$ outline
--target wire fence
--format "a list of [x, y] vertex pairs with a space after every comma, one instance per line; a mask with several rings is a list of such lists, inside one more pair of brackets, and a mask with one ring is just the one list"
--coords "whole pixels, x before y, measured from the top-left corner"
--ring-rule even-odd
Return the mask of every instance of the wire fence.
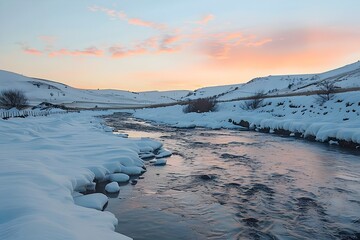
[[14, 110], [8, 111], [5, 110], [0, 112], [0, 118], [4, 119], [15, 118], [23, 118], [31, 116], [34, 117], [42, 116], [46, 116], [56, 114], [65, 114], [69, 112], [70, 111], [40, 111], [24, 110], [12, 111]]

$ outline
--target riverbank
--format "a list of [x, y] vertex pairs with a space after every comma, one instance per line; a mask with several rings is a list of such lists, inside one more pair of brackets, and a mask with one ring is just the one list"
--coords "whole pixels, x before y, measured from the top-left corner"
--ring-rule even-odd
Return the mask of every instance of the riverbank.
[[143, 119], [180, 128], [203, 127], [214, 129], [225, 128], [241, 128], [272, 133], [280, 133], [290, 136], [301, 137], [321, 142], [359, 149], [360, 143], [360, 96], [359, 92], [337, 93], [334, 98], [320, 105], [314, 96], [298, 96], [282, 98], [265, 99], [258, 109], [250, 110], [244, 110], [243, 107], [246, 101], [242, 101], [223, 103], [218, 103], [217, 111], [205, 113], [183, 113], [183, 106], [175, 106], [162, 108], [137, 110], [134, 111], [134, 116]]
[[105, 112], [83, 112], [39, 117], [15, 118], [7, 120], [0, 119], [0, 181], [3, 183], [0, 188], [0, 239], [14, 240], [19, 239], [39, 240], [56, 239], [82, 240], [95, 239], [113, 239], [124, 240], [129, 238], [114, 231], [118, 221], [111, 212], [101, 211], [109, 198], [102, 194], [86, 195], [91, 197], [83, 197], [81, 192], [94, 189], [97, 182], [108, 180], [112, 173], [121, 173], [129, 175], [144, 171], [144, 163], [139, 157], [140, 152], [152, 151], [161, 147], [161, 143], [148, 139], [128, 139], [117, 136], [112, 133], [112, 129], [103, 125], [101, 118], [95, 117]]

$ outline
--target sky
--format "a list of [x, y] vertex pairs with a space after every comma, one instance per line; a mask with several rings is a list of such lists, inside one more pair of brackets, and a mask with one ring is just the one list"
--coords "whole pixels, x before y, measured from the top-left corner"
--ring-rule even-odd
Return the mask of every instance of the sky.
[[191, 90], [202, 87], [242, 83], [261, 76], [306, 73], [319, 73], [360, 60], [360, 0], [180, 0], [75, 0], [0, 0], [0, 69], [14, 72], [28, 76], [58, 81], [78, 88], [95, 89], [119, 89], [133, 91], [166, 90], [184, 89]]

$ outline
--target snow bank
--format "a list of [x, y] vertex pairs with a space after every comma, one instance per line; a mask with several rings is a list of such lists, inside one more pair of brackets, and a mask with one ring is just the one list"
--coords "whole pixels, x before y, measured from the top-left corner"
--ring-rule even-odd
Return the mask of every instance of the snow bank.
[[112, 213], [99, 211], [88, 207], [99, 209], [107, 200], [106, 196], [98, 196], [91, 200], [87, 196], [82, 197], [78, 192], [94, 187], [94, 178], [101, 180], [110, 174], [116, 172], [122, 172], [122, 168], [139, 171], [144, 163], [138, 156], [142, 148], [153, 149], [161, 146], [161, 144], [150, 140], [134, 140], [117, 137], [110, 132], [105, 132], [100, 118], [93, 117], [97, 113], [86, 112], [50, 116], [46, 117], [30, 117], [23, 119], [0, 120], [0, 182], [2, 182], [0, 189], [0, 239], [14, 240], [19, 239], [47, 239], [68, 239], [72, 240], [89, 239], [130, 239], [114, 231], [117, 220]]
[[238, 101], [219, 103], [218, 108], [216, 112], [202, 113], [184, 113], [182, 105], [152, 109], [144, 109], [134, 111], [134, 116], [140, 118], [157, 122], [157, 123], [170, 125], [174, 127], [182, 127], [186, 128], [199, 127], [203, 127], [215, 129], [222, 128], [241, 128], [232, 123], [234, 122], [238, 123], [242, 120], [248, 122], [251, 129], [261, 129], [268, 128], [270, 133], [279, 130], [286, 130], [294, 134], [297, 133], [305, 137], [312, 136], [319, 141], [328, 141], [334, 139], [348, 141], [360, 144], [360, 96], [359, 92], [348, 92], [346, 93], [336, 94], [335, 98], [326, 102], [320, 106], [316, 101], [316, 96], [299, 96], [279, 98], [270, 98], [264, 100], [264, 105], [258, 109], [250, 111], [241, 109], [242, 101]]

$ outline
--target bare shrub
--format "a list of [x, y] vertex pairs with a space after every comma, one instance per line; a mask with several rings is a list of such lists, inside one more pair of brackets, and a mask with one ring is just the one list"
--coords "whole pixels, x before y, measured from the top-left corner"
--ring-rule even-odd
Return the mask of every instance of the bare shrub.
[[15, 90], [3, 90], [0, 94], [0, 107], [3, 108], [7, 109], [16, 108], [20, 110], [26, 108], [28, 100], [23, 91], [13, 89]]
[[241, 103], [241, 108], [244, 110], [254, 110], [262, 106], [263, 104], [264, 98], [265, 96], [264, 91], [260, 91], [254, 94], [254, 95], [250, 97], [250, 100], [246, 101], [242, 104]]
[[200, 98], [202, 99], [198, 99], [190, 101], [188, 105], [184, 107], [183, 112], [186, 113], [194, 112], [198, 113], [211, 112], [216, 110], [216, 107], [217, 105], [215, 100], [210, 98]]
[[316, 97], [316, 101], [320, 104], [322, 104], [329, 100], [333, 99], [334, 96], [337, 88], [338, 88], [335, 84], [335, 83], [330, 81], [324, 80], [326, 81], [323, 81], [318, 84], [319, 90], [319, 91]]

